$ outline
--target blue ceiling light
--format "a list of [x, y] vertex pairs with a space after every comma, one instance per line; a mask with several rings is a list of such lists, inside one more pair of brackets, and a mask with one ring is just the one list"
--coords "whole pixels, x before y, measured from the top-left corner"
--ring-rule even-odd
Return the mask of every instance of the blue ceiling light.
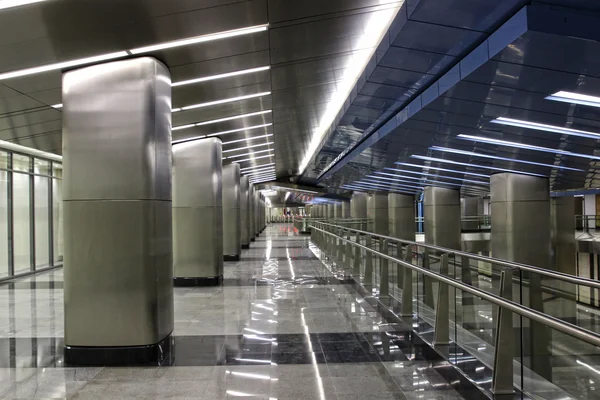
[[[485, 166], [481, 165], [460, 162], [444, 159], [432, 157], [416, 155], [412, 155], [411, 158], [414, 158], [433, 162], [446, 163], [454, 165], [458, 165], [477, 168], [485, 169], [502, 172], [518, 173], [521, 174], [542, 177], [548, 177], [545, 175], [543, 175], [513, 170], [501, 168]], [[426, 166], [422, 166], [422, 168], [427, 168]]]
[[[387, 173], [381, 172], [374, 172], [377, 174], [389, 176], [398, 178], [407, 179], [427, 180], [436, 179], [445, 179], [458, 181], [472, 183], [480, 185], [489, 185], [489, 183], [481, 181], [461, 178], [442, 176], [431, 175], [427, 174], [423, 174], [424, 176], [420, 178], [416, 177], [405, 176]], [[386, 179], [393, 180], [393, 179], [370, 175], [367, 177], [372, 177], [380, 179]]]
[[[416, 164], [408, 163], [396, 162], [395, 164], [404, 166], [413, 167], [421, 169], [425, 168], [428, 169], [454, 173], [466, 175], [476, 176], [478, 177], [489, 178], [489, 175], [482, 174], [464, 171], [461, 171], [430, 166], [425, 166]], [[387, 170], [396, 171], [406, 173], [416, 174], [423, 175], [427, 175], [427, 173], [411, 171], [392, 168], [384, 168]]]
[[581, 105], [596, 107], [600, 107], [600, 97], [593, 96], [570, 92], [564, 91], [560, 91], [545, 98], [547, 100], [562, 102]]
[[561, 169], [565, 170], [580, 171], [584, 171], [580, 169], [560, 166], [523, 160], [489, 155], [468, 151], [436, 146], [432, 146], [430, 150], [464, 155], [482, 158], [498, 160], [506, 161], [525, 164], [532, 165]]

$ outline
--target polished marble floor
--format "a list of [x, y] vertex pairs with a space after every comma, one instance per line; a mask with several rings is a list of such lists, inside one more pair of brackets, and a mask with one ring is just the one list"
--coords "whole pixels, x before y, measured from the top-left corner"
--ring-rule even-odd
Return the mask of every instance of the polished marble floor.
[[411, 332], [410, 327], [390, 322], [351, 287], [335, 277], [317, 257], [308, 237], [295, 234], [291, 224], [275, 224], [268, 227], [242, 255], [240, 262], [225, 262], [224, 285], [216, 288], [175, 288], [174, 365], [161, 367], [95, 368], [76, 368], [65, 366], [62, 358], [63, 334], [63, 293], [62, 270], [57, 270], [0, 286], [0, 369], [0, 398], [13, 399], [69, 398], [78, 399], [218, 399], [240, 397], [268, 399], [445, 399], [481, 398], [479, 392], [457, 375], [455, 369]]

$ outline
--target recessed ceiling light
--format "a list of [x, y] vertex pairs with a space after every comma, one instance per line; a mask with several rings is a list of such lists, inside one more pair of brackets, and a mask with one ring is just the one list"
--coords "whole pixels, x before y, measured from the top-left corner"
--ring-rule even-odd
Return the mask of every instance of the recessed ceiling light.
[[249, 171], [248, 173], [244, 173], [245, 176], [249, 176], [260, 175], [267, 173], [275, 173], [275, 168], [273, 167], [268, 167], [270, 168], [258, 169], [260, 170]]
[[190, 124], [181, 126], [174, 127], [173, 126], [172, 131], [175, 131], [185, 129], [191, 128], [195, 126], [195, 124]]
[[[501, 168], [485, 166], [481, 165], [460, 162], [444, 159], [432, 157], [416, 155], [412, 155], [411, 158], [421, 159], [421, 160], [458, 165], [469, 167], [486, 169], [495, 171], [516, 173], [534, 176], [542, 177], [546, 177], [546, 175], [543, 175], [513, 170]], [[422, 166], [422, 168], [427, 168], [427, 166]]]
[[206, 135], [207, 137], [220, 136], [226, 134], [238, 132], [248, 131], [252, 130], [257, 129], [268, 127], [274, 125], [271, 123], [267, 123], [269, 124], [265, 124], [247, 127], [231, 130], [214, 133], [213, 133]]
[[[455, 170], [436, 167], [419, 165], [417, 164], [396, 162], [395, 164], [400, 165], [422, 169], [428, 169], [454, 173], [465, 175], [476, 176], [478, 177], [489, 178], [489, 175], [482, 174]], [[415, 174], [422, 175], [428, 175], [428, 173], [419, 172], [399, 169], [393, 168], [384, 168], [387, 170], [395, 171], [405, 173]]]
[[60, 109], [64, 106], [62, 105], [64, 104], [61, 103], [57, 104], [51, 105], [51, 107], [56, 109]]
[[600, 138], [600, 134], [598, 133], [591, 132], [573, 129], [527, 121], [508, 118], [501, 117], [491, 121], [491, 123], [525, 128], [535, 130], [544, 131], [568, 135], [599, 140]]
[[249, 180], [253, 182], [254, 182], [261, 179], [269, 178], [273, 178], [277, 175], [274, 173], [266, 173], [264, 174], [256, 175], [251, 177]]
[[267, 149], [269, 150], [263, 150], [251, 152], [243, 154], [229, 156], [227, 157], [222, 158], [224, 159], [232, 159], [251, 155], [256, 154], [268, 152], [272, 152], [275, 150], [271, 149]]
[[273, 157], [273, 154], [269, 154], [271, 155], [268, 155], [256, 157], [249, 158], [241, 160], [234, 160], [234, 162], [239, 163], [248, 161], [252, 161], [258, 159], [266, 158], [269, 157]]
[[241, 139], [225, 142], [221, 143], [224, 145], [235, 143], [250, 141], [262, 138], [265, 138], [273, 136], [273, 134], [267, 134], [265, 135], [256, 136], [242, 139]]
[[460, 139], [493, 144], [502, 145], [510, 147], [514, 147], [518, 148], [564, 155], [569, 156], [585, 158], [589, 159], [600, 160], [600, 157], [585, 154], [575, 153], [570, 152], [562, 150], [548, 148], [520, 143], [513, 142], [495, 139], [476, 136], [459, 134], [461, 135], [456, 136]]
[[252, 148], [260, 147], [274, 144], [274, 142], [269, 142], [261, 144], [247, 146], [233, 149], [225, 150], [221, 152], [225, 153], [233, 152], [237, 151], [244, 150]]
[[[489, 185], [489, 183], [487, 182], [452, 177], [440, 176], [424, 174], [428, 176], [420, 177], [415, 177], [399, 175], [392, 174], [381, 172], [376, 172], [376, 173], [383, 175], [405, 179], [415, 179], [421, 181], [425, 180], [426, 181], [430, 181], [436, 179], [446, 179], [477, 184], [480, 185]], [[393, 180], [395, 179], [381, 177], [376, 175], [368, 175], [368, 177], [379, 179]]]
[[214, 120], [201, 122], [195, 124], [195, 126], [201, 126], [206, 125], [223, 122], [233, 120], [260, 115], [266, 114], [268, 113], [272, 113], [272, 110], [263, 110], [265, 111], [254, 112], [230, 117], [222, 118]]
[[206, 135], [201, 135], [203, 136], [197, 136], [183, 139], [172, 141], [172, 144], [178, 144], [203, 139], [207, 137]]
[[408, 194], [413, 194], [419, 190], [412, 189], [388, 188], [384, 188], [376, 186], [372, 186], [358, 183], [354, 183], [350, 184], [341, 186], [343, 188], [347, 188], [352, 190], [365, 191], [375, 191], [394, 192]]
[[2, 9], [6, 9], [20, 6], [41, 2], [46, 1], [48, 0], [3, 0], [1, 1], [0, 2], [0, 10]]
[[260, 25], [233, 30], [210, 34], [179, 40], [177, 40], [128, 50], [132, 54], [140, 54], [154, 51], [195, 44], [217, 40], [266, 31], [268, 29], [268, 25]]
[[256, 166], [253, 166], [242, 168], [239, 170], [241, 171], [255, 169], [270, 166], [275, 165], [275, 163], [267, 163], [269, 164], [264, 164]]
[[550, 164], [541, 163], [523, 160], [503, 157], [495, 156], [473, 152], [449, 148], [434, 146], [429, 148], [434, 151], [439, 151], [464, 155], [476, 157], [506, 161], [546, 167], [553, 168], [568, 170], [577, 171], [582, 171], [584, 170], [574, 168], [566, 167]]
[[[271, 181], [276, 179], [276, 177], [274, 176], [272, 177], [270, 177], [257, 180], [250, 182], [254, 184], [259, 183]], [[268, 198], [267, 199], [268, 201]]]
[[421, 190], [423, 186], [418, 186], [416, 182], [406, 182], [411, 184], [409, 184], [409, 185], [397, 183], [385, 182], [379, 182], [375, 180], [368, 179], [364, 179], [362, 180], [356, 181], [353, 183], [372, 186], [385, 187], [396, 187], [414, 189]]
[[261, 67], [242, 70], [226, 73], [215, 75], [198, 78], [182, 81], [172, 83], [171, 87], [175, 87], [192, 84], [221, 79], [253, 73], [268, 70], [270, 69], [270, 66], [265, 66]]
[[560, 91], [545, 98], [545, 99], [550, 100], [561, 102], [570, 103], [589, 106], [596, 107], [600, 107], [600, 97], [593, 96], [576, 93], [564, 91]]
[[224, 104], [248, 99], [270, 95], [272, 92], [263, 92], [255, 94], [234, 97], [232, 98], [224, 99], [203, 103], [186, 106], [179, 108], [172, 109], [172, 112], [185, 111], [193, 109], [208, 107], [216, 105]]

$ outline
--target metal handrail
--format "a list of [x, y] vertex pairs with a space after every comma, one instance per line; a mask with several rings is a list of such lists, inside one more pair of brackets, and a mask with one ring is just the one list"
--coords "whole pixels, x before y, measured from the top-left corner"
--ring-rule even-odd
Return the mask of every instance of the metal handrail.
[[362, 235], [370, 235], [381, 239], [400, 243], [408, 245], [413, 245], [426, 248], [443, 253], [447, 253], [467, 257], [474, 260], [486, 262], [513, 269], [536, 273], [547, 277], [593, 288], [600, 289], [600, 282], [585, 278], [576, 277], [568, 274], [552, 271], [542, 268], [519, 263], [480, 255], [442, 247], [425, 243], [406, 240], [388, 236], [341, 226], [337, 225], [329, 224], [325, 222], [317, 222], [338, 229], [344, 229]]

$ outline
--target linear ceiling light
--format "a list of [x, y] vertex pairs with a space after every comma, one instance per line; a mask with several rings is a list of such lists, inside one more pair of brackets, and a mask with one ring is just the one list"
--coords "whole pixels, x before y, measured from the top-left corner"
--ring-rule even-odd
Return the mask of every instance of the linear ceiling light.
[[248, 95], [234, 97], [232, 98], [217, 100], [209, 102], [196, 104], [172, 109], [172, 112], [186, 111], [188, 110], [207, 107], [222, 104], [244, 100], [259, 97], [266, 96], [271, 94], [271, 92], [263, 92], [259, 93]]
[[[479, 185], [489, 185], [489, 183], [481, 181], [465, 179], [461, 178], [450, 177], [424, 174], [428, 175], [420, 178], [418, 177], [405, 176], [380, 172], [378, 173], [387, 176], [400, 178], [405, 179], [410, 179], [423, 180], [427, 181], [435, 179], [445, 179], [454, 180], [458, 181], [471, 183]], [[368, 175], [367, 177], [379, 179], [395, 180], [394, 179], [386, 178], [380, 176], [374, 175]]]
[[366, 179], [362, 179], [364, 180], [355, 181], [355, 183], [366, 185], [376, 186], [383, 187], [397, 187], [414, 189], [421, 190], [423, 186], [419, 186], [418, 187], [417, 182], [405, 182], [411, 184], [407, 185], [399, 183], [383, 182], [379, 182], [375, 180]]
[[254, 68], [242, 70], [226, 73], [215, 75], [198, 78], [182, 81], [172, 83], [171, 86], [174, 87], [204, 82], [208, 81], [222, 79], [242, 75], [263, 71], [270, 69], [270, 66], [264, 66], [262, 67]]
[[253, 175], [254, 176], [250, 177], [250, 180], [254, 180], [259, 179], [263, 177], [271, 176], [275, 176], [277, 174], [274, 172], [266, 172], [261, 174]]
[[232, 159], [240, 157], [249, 156], [256, 154], [264, 153], [269, 152], [269, 153], [275, 151], [272, 149], [266, 149], [268, 150], [263, 150], [251, 152], [243, 154], [229, 156], [227, 157], [222, 158], [225, 159]]
[[560, 166], [523, 160], [489, 155], [449, 148], [434, 146], [429, 148], [434, 151], [439, 151], [444, 152], [464, 155], [476, 157], [506, 161], [546, 167], [568, 170], [577, 171], [584, 171], [580, 169]]
[[340, 187], [345, 187], [349, 188], [353, 190], [358, 190], [362, 191], [366, 190], [377, 191], [383, 191], [404, 193], [408, 193], [413, 194], [420, 190], [416, 189], [407, 189], [387, 187], [373, 186], [360, 183], [354, 183], [346, 185]]
[[275, 172], [275, 168], [274, 167], [263, 169], [255, 171], [243, 175], [250, 177], [254, 175], [259, 175], [267, 173], [273, 173]]
[[266, 143], [254, 145], [247, 146], [233, 149], [226, 150], [222, 151], [222, 153], [226, 153], [238, 151], [253, 148], [271, 145], [275, 143], [273, 142], [266, 142]]
[[261, 168], [269, 166], [272, 166], [276, 164], [274, 163], [270, 163], [266, 164], [262, 164], [262, 165], [248, 167], [242, 168], [239, 170], [242, 171], [254, 169]]
[[234, 160], [234, 162], [241, 163], [241, 162], [252, 161], [258, 159], [266, 158], [269, 157], [273, 157], [273, 154], [270, 154], [268, 155], [256, 157], [253, 157], [241, 160]]
[[341, 77], [336, 83], [335, 87], [335, 91], [332, 95], [321, 118], [319, 119], [318, 124], [312, 134], [307, 152], [305, 153], [299, 166], [299, 174], [303, 173], [317, 150], [322, 140], [335, 120], [342, 107], [381, 41], [398, 11], [400, 7], [390, 7], [379, 11], [373, 12], [364, 26], [354, 48], [359, 50], [354, 51], [346, 64]]
[[191, 128], [195, 126], [201, 126], [233, 120], [259, 115], [270, 113], [273, 111], [271, 110], [267, 110], [263, 111], [229, 117], [208, 121], [178, 126], [171, 129], [175, 130], [186, 129]]
[[268, 134], [264, 135], [257, 136], [241, 139], [225, 142], [222, 143], [222, 145], [225, 145], [235, 143], [244, 142], [262, 138], [265, 138], [273, 136], [273, 134]]
[[[481, 177], [485, 178], [489, 178], [489, 175], [469, 172], [455, 170], [429, 166], [425, 166], [416, 164], [396, 162], [395, 164], [400, 165], [422, 169], [428, 169], [460, 174]], [[427, 173], [418, 172], [412, 171], [404, 170], [393, 168], [384, 168], [387, 170], [395, 171], [399, 172], [417, 174], [429, 174]]]
[[130, 54], [140, 54], [154, 51], [195, 44], [239, 36], [265, 31], [268, 29], [268, 25], [258, 25], [239, 29], [210, 34], [179, 40], [172, 41], [138, 48], [129, 50]]
[[64, 106], [62, 105], [64, 104], [61, 103], [57, 104], [51, 105], [51, 107], [56, 109], [60, 109]]
[[[534, 176], [542, 177], [546, 177], [546, 175], [535, 174], [507, 169], [480, 165], [460, 162], [444, 159], [417, 155], [413, 155], [410, 157], [423, 160], [428, 161], [458, 165], [469, 167], [479, 168], [497, 171], [502, 172], [507, 172], [516, 173]], [[426, 166], [420, 166], [423, 168], [429, 168]]]
[[501, 117], [490, 121], [491, 123], [525, 128], [530, 129], [551, 132], [568, 135], [599, 140], [600, 138], [600, 133], [596, 133], [592, 132], [573, 129], [527, 121], [508, 118]]
[[570, 92], [564, 91], [560, 91], [545, 98], [545, 99], [550, 100], [561, 102], [583, 105], [595, 107], [600, 107], [600, 97], [593, 96]]
[[567, 151], [525, 144], [495, 139], [481, 137], [477, 136], [459, 134], [461, 135], [456, 136], [460, 139], [486, 143], [518, 148], [564, 155], [585, 158], [589, 159], [600, 160], [600, 157], [584, 154], [578, 153], [574, 153]]
[[1, 9], [5, 9], [26, 5], [41, 2], [47, 0], [4, 0], [0, 1], [0, 11]]
[[260, 179], [258, 180], [250, 182], [254, 184], [257, 183], [261, 183], [271, 181], [276, 179], [276, 177], [269, 177], [267, 178]]
[[262, 128], [272, 126], [273, 124], [271, 123], [267, 123], [269, 124], [265, 124], [247, 127], [231, 130], [224, 131], [215, 133], [212, 133], [205, 136], [209, 137], [218, 136], [231, 133], [246, 131]]

